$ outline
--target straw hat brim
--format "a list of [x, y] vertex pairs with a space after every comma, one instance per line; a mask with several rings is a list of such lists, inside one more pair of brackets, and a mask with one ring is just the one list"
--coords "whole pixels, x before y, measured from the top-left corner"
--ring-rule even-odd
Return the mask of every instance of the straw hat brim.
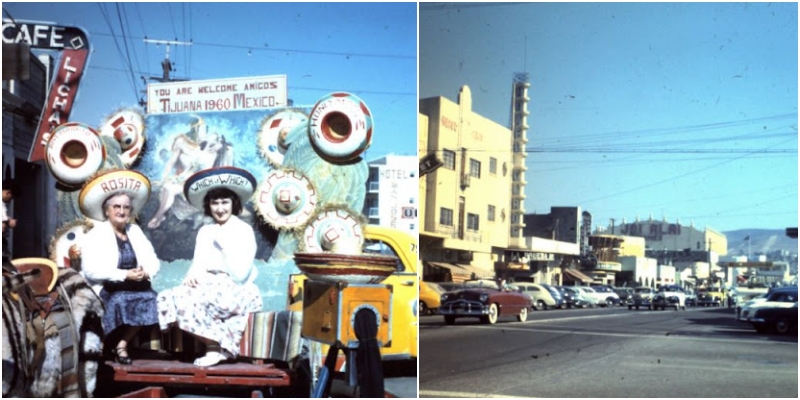
[[251, 173], [243, 169], [232, 167], [215, 167], [200, 171], [194, 174], [187, 179], [184, 185], [184, 195], [191, 205], [200, 210], [203, 210], [203, 202], [206, 195], [210, 190], [221, 188], [225, 188], [234, 192], [239, 197], [243, 206], [252, 196], [256, 186], [256, 179]]
[[89, 180], [80, 191], [79, 198], [79, 207], [85, 216], [92, 219], [101, 221], [106, 220], [102, 206], [104, 201], [111, 196], [124, 193], [130, 197], [134, 214], [142, 211], [149, 198], [151, 190], [149, 178], [136, 171], [125, 169], [121, 170], [112, 170], [99, 173]]

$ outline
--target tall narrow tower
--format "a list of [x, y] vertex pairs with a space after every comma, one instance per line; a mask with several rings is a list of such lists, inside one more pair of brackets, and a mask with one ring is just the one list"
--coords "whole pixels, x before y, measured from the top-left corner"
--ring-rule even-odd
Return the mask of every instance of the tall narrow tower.
[[528, 90], [530, 86], [528, 73], [515, 73], [513, 78], [510, 127], [513, 133], [512, 148], [512, 164], [511, 171], [512, 183], [511, 187], [510, 238], [509, 243], [510, 247], [524, 247], [525, 243], [522, 235], [524, 226], [524, 217], [525, 211], [524, 207], [525, 193], [526, 149], [528, 124], [527, 123], [529, 97]]

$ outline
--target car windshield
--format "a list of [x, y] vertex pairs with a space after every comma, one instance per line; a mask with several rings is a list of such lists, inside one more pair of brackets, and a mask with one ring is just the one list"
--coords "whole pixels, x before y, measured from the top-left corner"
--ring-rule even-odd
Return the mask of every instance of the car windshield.
[[427, 284], [430, 289], [439, 294], [441, 294], [445, 292], [445, 289], [443, 288], [439, 285], [435, 283], [427, 282], [424, 283]]

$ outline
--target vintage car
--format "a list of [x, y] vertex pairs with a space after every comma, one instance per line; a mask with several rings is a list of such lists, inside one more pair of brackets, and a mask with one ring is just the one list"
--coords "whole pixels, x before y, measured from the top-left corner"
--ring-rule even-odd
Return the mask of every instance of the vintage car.
[[444, 289], [436, 283], [431, 282], [421, 281], [419, 288], [419, 316], [437, 313], [440, 305], [440, 300], [441, 294], [445, 293]]
[[768, 307], [756, 309], [751, 318], [752, 323], [757, 332], [767, 332], [771, 331], [780, 334], [792, 334], [796, 335], [798, 330], [798, 310], [796, 302], [790, 307]]
[[594, 307], [594, 302], [586, 299], [581, 292], [576, 289], [572, 286], [556, 286], [562, 293], [563, 298], [565, 307], [570, 308], [577, 308]]
[[669, 285], [665, 286], [661, 286], [653, 298], [652, 303], [654, 309], [659, 309], [664, 310], [668, 307], [674, 307], [676, 311], [682, 308], [684, 311], [686, 308], [686, 295], [681, 287], [674, 285]]
[[441, 295], [441, 303], [438, 314], [443, 315], [446, 324], [452, 325], [456, 318], [469, 317], [478, 317], [483, 324], [495, 324], [500, 316], [516, 316], [519, 321], [523, 322], [527, 320], [528, 312], [533, 310], [533, 304], [530, 296], [507, 286], [501, 289], [497, 284], [488, 283], [492, 281], [480, 281], [478, 285], [467, 281], [463, 289], [447, 292]]
[[720, 306], [725, 303], [726, 297], [724, 289], [717, 287], [709, 287], [711, 288], [701, 289], [698, 291], [697, 302], [697, 306]]
[[628, 304], [628, 309], [630, 310], [635, 307], [637, 310], [641, 307], [646, 307], [650, 310], [653, 306], [652, 302], [655, 295], [655, 291], [649, 287], [638, 287], [634, 289], [634, 293], [631, 300]]
[[634, 289], [631, 287], [615, 287], [614, 289], [615, 293], [619, 296], [621, 305], [626, 305], [632, 301], [632, 297], [634, 293]]
[[609, 307], [616, 305], [621, 305], [621, 301], [620, 297], [616, 292], [612, 286], [604, 285], [597, 285], [590, 287], [596, 292], [596, 296], [603, 300], [601, 304]]
[[[752, 324], [756, 331], [760, 333], [764, 333], [776, 328], [777, 319], [781, 317], [783, 313], [778, 311], [761, 311], [780, 308], [791, 309], [797, 314], [797, 305], [798, 295], [797, 286], [774, 289], [768, 294], [765, 300], [756, 302], [742, 308], [738, 317], [738, 321]], [[785, 331], [782, 326], [781, 331]]]
[[560, 293], [557, 297], [553, 292], [557, 289], [545, 285], [526, 282], [515, 282], [512, 286], [517, 288], [522, 292], [531, 296], [534, 307], [537, 310], [546, 310], [549, 308], [555, 308], [560, 306], [558, 299], [561, 299]]

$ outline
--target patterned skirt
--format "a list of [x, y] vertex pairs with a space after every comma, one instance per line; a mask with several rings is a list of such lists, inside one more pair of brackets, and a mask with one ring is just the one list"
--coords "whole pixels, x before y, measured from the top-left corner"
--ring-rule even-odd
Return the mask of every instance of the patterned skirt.
[[100, 291], [100, 297], [105, 306], [105, 312], [103, 316], [103, 329], [106, 336], [117, 328], [123, 325], [136, 326], [149, 326], [159, 324], [156, 301], [157, 299], [157, 294], [154, 290], [138, 291], [108, 291], [104, 289]]
[[183, 285], [162, 291], [158, 296], [158, 321], [161, 329], [165, 330], [173, 323], [183, 330], [198, 336], [218, 342], [221, 348], [235, 356], [239, 354], [240, 344], [250, 313], [261, 311], [262, 301], [258, 287], [252, 283], [241, 285], [237, 284], [226, 274], [212, 275], [213, 279], [203, 279], [195, 288]]

